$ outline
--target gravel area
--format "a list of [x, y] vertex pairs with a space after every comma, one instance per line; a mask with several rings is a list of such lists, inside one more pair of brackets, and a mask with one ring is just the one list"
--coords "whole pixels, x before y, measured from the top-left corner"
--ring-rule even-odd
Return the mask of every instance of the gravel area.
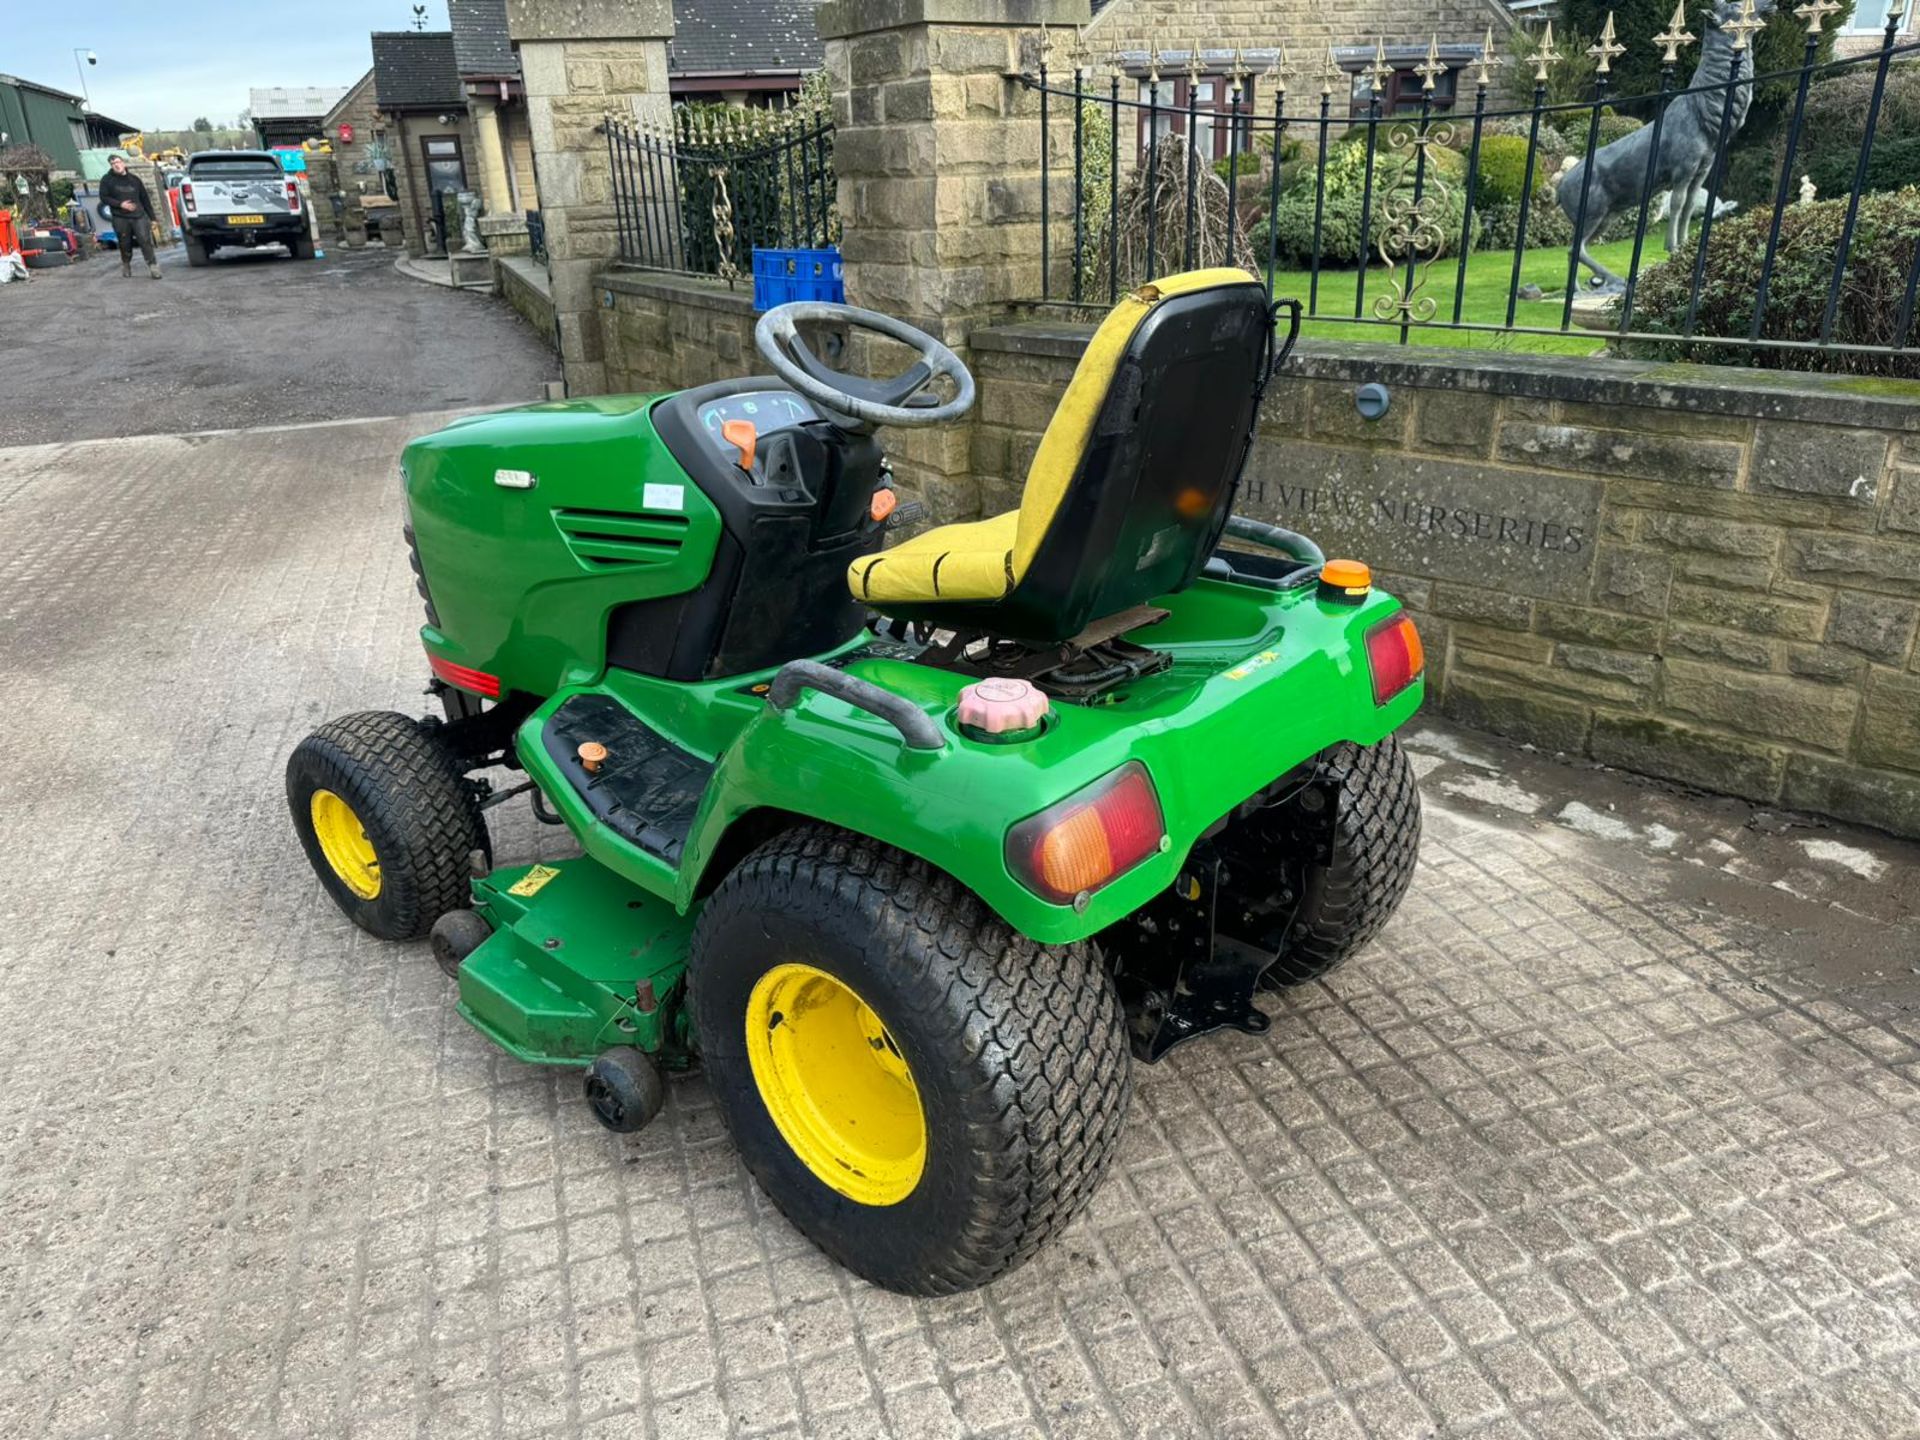
[[31, 281], [0, 286], [0, 333], [9, 337], [9, 362], [0, 369], [0, 446], [227, 428], [525, 402], [543, 397], [543, 382], [560, 377], [559, 359], [510, 308], [489, 296], [428, 285], [397, 273], [394, 253], [381, 248], [328, 250], [323, 258], [297, 263], [276, 249], [224, 251], [208, 268], [191, 269], [178, 246], [161, 253], [162, 280], [151, 281], [136, 260], [134, 278], [122, 278], [115, 254], [101, 254], [62, 269], [33, 271]]

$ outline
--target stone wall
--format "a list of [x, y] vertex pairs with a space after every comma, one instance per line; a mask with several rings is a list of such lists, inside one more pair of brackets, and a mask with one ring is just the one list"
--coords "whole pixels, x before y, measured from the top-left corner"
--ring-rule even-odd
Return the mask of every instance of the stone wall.
[[594, 278], [600, 295], [600, 335], [609, 393], [642, 393], [682, 389], [716, 380], [766, 371], [751, 343], [755, 317], [749, 288], [730, 290], [720, 281], [638, 272], [603, 272]]
[[[1920, 385], [1618, 362], [1430, 354], [1380, 346], [1304, 346], [1269, 394], [1238, 510], [1308, 532], [1334, 553], [1362, 559], [1415, 611], [1429, 647], [1430, 705], [1460, 721], [1546, 748], [1685, 783], [1920, 836]], [[1009, 507], [1088, 332], [1026, 323], [975, 331], [971, 345], [982, 392], [971, 456], [989, 512]], [[1360, 418], [1353, 392], [1369, 379], [1389, 385], [1392, 405], [1377, 423]]]
[[492, 253], [494, 274], [501, 296], [519, 313], [550, 348], [558, 351], [554, 304], [545, 267], [524, 254], [505, 255], [494, 249]]

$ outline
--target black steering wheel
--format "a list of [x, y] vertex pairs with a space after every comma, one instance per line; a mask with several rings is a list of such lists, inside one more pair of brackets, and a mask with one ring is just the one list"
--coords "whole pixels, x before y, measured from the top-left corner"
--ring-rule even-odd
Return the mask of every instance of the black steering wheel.
[[[958, 356], [944, 344], [912, 326], [884, 314], [844, 304], [816, 301], [795, 301], [764, 312], [754, 331], [755, 346], [780, 378], [802, 394], [835, 415], [873, 426], [929, 427], [955, 421], [973, 406], [976, 382]], [[916, 361], [891, 379], [877, 380], [843, 374], [824, 365], [797, 331], [803, 322], [842, 325], [881, 334], [916, 351]], [[943, 403], [920, 393], [943, 376], [952, 382], [955, 394]]]

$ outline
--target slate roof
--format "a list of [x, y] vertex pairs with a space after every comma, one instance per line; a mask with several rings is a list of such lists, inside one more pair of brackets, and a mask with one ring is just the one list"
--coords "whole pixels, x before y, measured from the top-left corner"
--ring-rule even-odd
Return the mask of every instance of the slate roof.
[[674, 6], [675, 34], [668, 47], [670, 73], [681, 75], [783, 73], [807, 72], [820, 68], [824, 51], [815, 22], [816, 0], [681, 0]]
[[510, 42], [505, 0], [449, 0], [448, 6], [457, 70], [461, 77], [505, 78], [520, 76], [518, 57]]
[[377, 103], [381, 110], [465, 105], [465, 98], [456, 63], [452, 32], [401, 32], [374, 32], [371, 36]]

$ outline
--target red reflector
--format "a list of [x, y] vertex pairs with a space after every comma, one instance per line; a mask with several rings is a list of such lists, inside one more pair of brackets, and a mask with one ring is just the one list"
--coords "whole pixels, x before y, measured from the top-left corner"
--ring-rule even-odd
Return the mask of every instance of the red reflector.
[[1424, 648], [1417, 629], [1409, 616], [1402, 612], [1371, 628], [1366, 635], [1366, 645], [1376, 705], [1385, 705], [1411, 685], [1422, 674], [1424, 667]]
[[500, 681], [498, 677], [479, 670], [457, 664], [429, 651], [428, 656], [430, 667], [436, 676], [450, 685], [489, 698], [498, 698], [500, 694]]
[[1006, 854], [1009, 867], [1025, 886], [1056, 903], [1070, 903], [1116, 878], [1159, 851], [1166, 831], [1158, 798], [1145, 767], [1135, 760], [1059, 803], [1017, 824], [1007, 835]]

